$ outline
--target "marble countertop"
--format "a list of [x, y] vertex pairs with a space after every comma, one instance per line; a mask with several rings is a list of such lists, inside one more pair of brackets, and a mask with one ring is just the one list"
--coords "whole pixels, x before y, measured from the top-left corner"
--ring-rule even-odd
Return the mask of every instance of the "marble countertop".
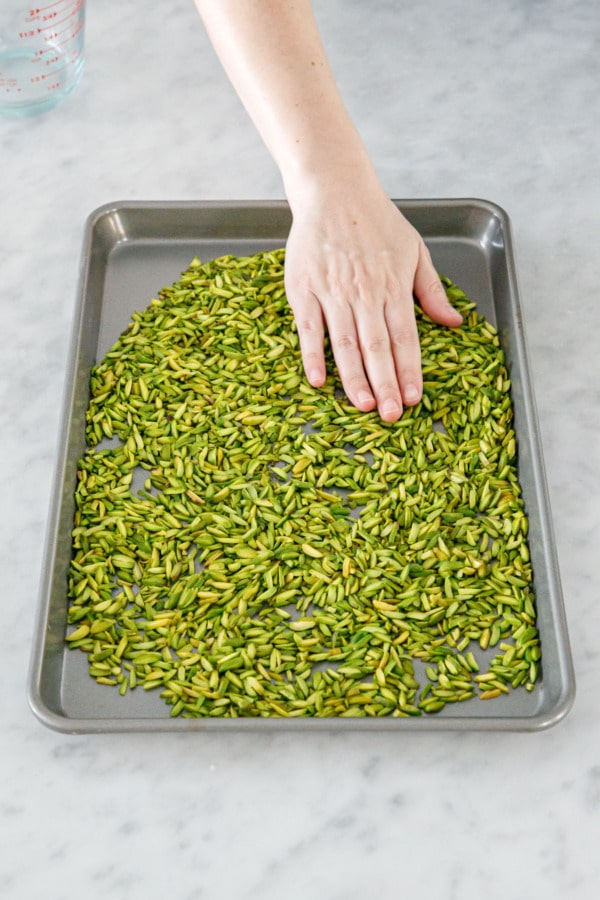
[[138, 0], [88, 3], [86, 70], [80, 87], [63, 105], [42, 116], [19, 121], [0, 120], [0, 389], [3, 667], [0, 739], [0, 895], [7, 900], [99, 898], [202, 900], [398, 898], [593, 900], [600, 885], [600, 613], [597, 558], [600, 527], [600, 363], [597, 243], [600, 232], [600, 21], [596, 0], [397, 3], [386, 0], [316, 0], [315, 7], [338, 83], [391, 197], [482, 197], [502, 205], [512, 219], [520, 284], [577, 685], [576, 703], [564, 722], [541, 734], [445, 733], [356, 735], [62, 735], [43, 728], [26, 705], [26, 683], [84, 221], [93, 209], [112, 200], [276, 199], [283, 195], [278, 174], [215, 59], [191, 0], [152, 4]]

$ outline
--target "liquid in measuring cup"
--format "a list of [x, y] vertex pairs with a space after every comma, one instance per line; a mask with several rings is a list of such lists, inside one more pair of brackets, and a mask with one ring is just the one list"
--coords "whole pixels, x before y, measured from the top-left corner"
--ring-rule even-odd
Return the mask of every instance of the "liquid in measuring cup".
[[0, 0], [0, 115], [15, 117], [46, 111], [64, 100], [79, 83], [83, 71], [84, 53], [85, 0], [45, 0], [38, 6], [23, 6], [22, 1]]

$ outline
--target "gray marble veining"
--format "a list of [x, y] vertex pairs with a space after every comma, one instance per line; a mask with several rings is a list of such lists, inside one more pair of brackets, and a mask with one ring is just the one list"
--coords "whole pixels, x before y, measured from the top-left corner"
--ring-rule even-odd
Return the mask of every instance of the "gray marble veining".
[[26, 706], [25, 686], [83, 224], [96, 206], [120, 199], [281, 198], [281, 179], [215, 59], [191, 0], [159, 4], [106, 0], [88, 4], [86, 71], [78, 91], [63, 105], [38, 118], [0, 122], [0, 365], [3, 676], [0, 691], [0, 896], [9, 900], [89, 898], [207, 900], [396, 898], [594, 900], [600, 884], [600, 776], [598, 538], [600, 531], [600, 315], [597, 244], [600, 233], [600, 12], [596, 0], [500, 0], [493, 4], [436, 0], [410, 5], [384, 0], [316, 0], [315, 9], [341, 90], [389, 194], [396, 197], [480, 196], [501, 204], [512, 218], [525, 319], [578, 686], [576, 706], [560, 726], [538, 735], [465, 734], [381, 736], [61, 736], [41, 728]]

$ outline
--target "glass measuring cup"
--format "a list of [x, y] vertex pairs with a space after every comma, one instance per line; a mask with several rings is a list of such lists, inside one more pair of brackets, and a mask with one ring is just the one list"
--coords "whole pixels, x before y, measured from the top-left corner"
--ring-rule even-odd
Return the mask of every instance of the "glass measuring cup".
[[27, 5], [21, 0], [0, 0], [0, 115], [12, 117], [23, 116], [48, 110], [64, 100], [79, 83], [83, 71], [84, 51], [85, 0], [40, 0], [39, 5]]

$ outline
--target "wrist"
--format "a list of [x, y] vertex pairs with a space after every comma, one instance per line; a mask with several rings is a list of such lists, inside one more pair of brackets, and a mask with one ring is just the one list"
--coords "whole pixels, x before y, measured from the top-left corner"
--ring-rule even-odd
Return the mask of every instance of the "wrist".
[[381, 186], [371, 162], [364, 148], [358, 148], [356, 152], [350, 153], [347, 148], [335, 148], [324, 145], [317, 152], [294, 160], [281, 170], [286, 195], [293, 213], [298, 213], [302, 208], [313, 207], [323, 202], [335, 203], [341, 200], [347, 203], [354, 196], [382, 192]]

